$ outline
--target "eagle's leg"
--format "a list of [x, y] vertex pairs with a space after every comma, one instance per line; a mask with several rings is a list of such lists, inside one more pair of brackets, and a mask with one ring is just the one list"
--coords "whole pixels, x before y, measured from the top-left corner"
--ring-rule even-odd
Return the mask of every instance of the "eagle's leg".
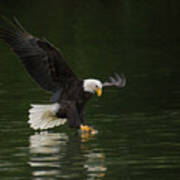
[[80, 123], [81, 125], [80, 121], [80, 117], [76, 107], [75, 103], [70, 101], [64, 101], [61, 103], [63, 111], [65, 112], [67, 116], [68, 122], [69, 127], [74, 128], [80, 128]]
[[87, 125], [86, 126], [84, 120], [83, 115], [83, 111], [81, 111], [80, 114], [80, 121], [81, 123], [80, 128], [82, 132], [83, 134], [83, 132], [86, 133], [90, 133], [95, 134], [96, 130], [91, 127]]

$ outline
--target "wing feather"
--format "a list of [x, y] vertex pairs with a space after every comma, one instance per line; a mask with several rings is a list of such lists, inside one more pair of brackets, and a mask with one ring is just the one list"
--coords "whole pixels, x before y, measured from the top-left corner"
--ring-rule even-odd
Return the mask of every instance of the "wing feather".
[[60, 89], [62, 90], [66, 83], [71, 83], [69, 82], [75, 80], [79, 80], [65, 61], [63, 55], [49, 42], [45, 39], [39, 39], [26, 32], [22, 25], [15, 18], [11, 21], [1, 16], [0, 21], [0, 39], [2, 39], [8, 44], [21, 60], [27, 70], [34, 80], [44, 89], [48, 91], [55, 92]]
[[121, 88], [125, 87], [127, 79], [126, 81], [126, 78], [124, 74], [120, 74], [122, 75], [120, 76], [116, 73], [114, 73], [114, 76], [116, 77], [112, 77], [112, 75], [109, 79], [111, 80], [109, 82], [105, 82], [103, 83], [103, 87], [110, 87], [114, 86], [120, 88]]

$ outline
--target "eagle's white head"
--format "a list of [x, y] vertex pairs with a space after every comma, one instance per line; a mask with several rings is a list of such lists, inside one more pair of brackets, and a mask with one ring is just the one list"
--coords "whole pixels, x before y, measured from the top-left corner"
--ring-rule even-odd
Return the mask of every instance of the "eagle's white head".
[[97, 93], [98, 96], [101, 96], [102, 94], [102, 84], [99, 80], [93, 79], [85, 79], [83, 83], [83, 87], [85, 92], [94, 93], [92, 94]]

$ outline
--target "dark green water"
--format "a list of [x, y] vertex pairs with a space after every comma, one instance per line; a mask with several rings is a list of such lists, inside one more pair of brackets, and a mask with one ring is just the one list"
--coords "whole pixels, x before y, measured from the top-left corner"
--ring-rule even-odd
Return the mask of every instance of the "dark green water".
[[44, 36], [49, 40], [62, 49], [68, 62], [76, 73], [83, 78], [94, 77], [105, 81], [112, 72], [124, 72], [128, 80], [127, 86], [123, 89], [106, 89], [102, 98], [94, 97], [86, 109], [86, 121], [100, 132], [96, 135], [91, 137], [81, 137], [75, 130], [71, 130], [66, 127], [58, 128], [43, 132], [34, 132], [27, 124], [27, 112], [31, 103], [47, 103], [50, 96], [37, 87], [24, 70], [22, 66], [4, 43], [0, 42], [0, 175], [1, 180], [19, 180], [23, 179], [44, 180], [64, 179], [79, 180], [141, 180], [178, 180], [180, 175], [180, 64], [180, 26], [179, 22], [180, 16], [179, 11], [180, 1], [148, 1], [116, 0], [112, 1], [94, 0], [86, 2], [82, 0], [76, 1], [60, 1], [56, 0], [52, 1], [18, 1], [2, 0], [0, 4], [0, 14], [10, 16], [15, 15], [30, 33], [40, 37]]

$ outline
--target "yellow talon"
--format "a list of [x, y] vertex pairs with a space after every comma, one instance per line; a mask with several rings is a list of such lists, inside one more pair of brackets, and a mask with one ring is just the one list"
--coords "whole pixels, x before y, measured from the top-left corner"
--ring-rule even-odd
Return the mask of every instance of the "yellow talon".
[[81, 125], [81, 130], [84, 132], [89, 132], [91, 129], [89, 126], [85, 125]]
[[81, 125], [80, 127], [82, 132], [86, 133], [90, 133], [95, 134], [96, 130], [91, 127], [90, 127], [86, 125]]
[[93, 138], [95, 135], [95, 133], [96, 135], [98, 131], [94, 129], [93, 128], [86, 125], [81, 125], [80, 128], [82, 133], [81, 134], [81, 138], [82, 142], [86, 142]]

